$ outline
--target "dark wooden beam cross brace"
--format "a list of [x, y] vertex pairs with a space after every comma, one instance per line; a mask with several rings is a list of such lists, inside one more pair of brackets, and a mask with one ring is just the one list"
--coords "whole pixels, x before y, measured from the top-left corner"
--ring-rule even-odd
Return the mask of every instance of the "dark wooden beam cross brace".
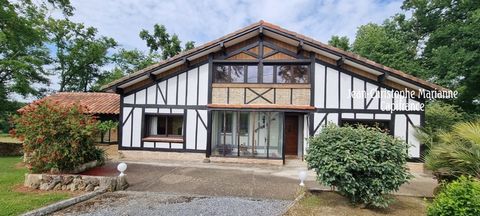
[[253, 93], [257, 95], [257, 96], [246, 103], [247, 104], [248, 104], [259, 98], [261, 98], [270, 103], [271, 104], [272, 104], [274, 103], [263, 96], [264, 95], [273, 89], [274, 88], [270, 88], [265, 91], [264, 92], [260, 94], [250, 88], [245, 88], [247, 89]]
[[343, 64], [344, 66], [345, 62], [345, 58], [343, 55], [341, 58], [336, 61], [336, 65], [339, 67], [342, 67]]

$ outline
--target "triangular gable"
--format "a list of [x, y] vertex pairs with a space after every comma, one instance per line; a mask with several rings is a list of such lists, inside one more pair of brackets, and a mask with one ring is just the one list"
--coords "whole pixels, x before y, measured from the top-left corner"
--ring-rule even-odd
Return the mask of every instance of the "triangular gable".
[[[381, 80], [388, 85], [398, 89], [408, 88], [413, 89], [444, 90], [448, 90], [440, 86], [405, 73], [382, 65], [354, 54], [322, 43], [313, 39], [266, 22], [260, 21], [237, 31], [188, 51], [179, 54], [165, 61], [153, 65], [117, 80], [103, 87], [104, 90], [110, 90], [129, 88], [133, 86], [140, 86], [139, 82], [145, 82], [150, 78], [160, 78], [175, 71], [185, 70], [193, 62], [205, 61], [210, 53], [223, 52], [249, 46], [246, 50], [239, 52], [233, 59], [241, 59], [246, 58], [255, 59], [259, 53], [258, 48], [251, 41], [255, 41], [257, 36], [262, 35], [267, 36], [263, 52], [266, 57], [272, 59], [291, 59], [298, 58], [300, 53], [299, 50], [315, 53], [316, 58], [328, 63], [343, 67], [353, 72], [357, 72], [362, 75], [373, 80]], [[273, 44], [277, 47], [282, 47], [281, 51], [274, 49], [268, 44]]]

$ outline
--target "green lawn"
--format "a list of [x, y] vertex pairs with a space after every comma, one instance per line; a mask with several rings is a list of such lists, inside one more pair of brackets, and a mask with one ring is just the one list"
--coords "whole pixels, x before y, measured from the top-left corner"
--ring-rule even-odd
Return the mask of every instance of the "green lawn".
[[51, 203], [69, 198], [71, 195], [67, 192], [41, 192], [37, 191], [29, 192], [20, 192], [15, 189], [23, 185], [24, 180], [24, 176], [28, 169], [16, 165], [21, 161], [21, 157], [0, 157], [0, 215], [17, 215], [46, 205]]

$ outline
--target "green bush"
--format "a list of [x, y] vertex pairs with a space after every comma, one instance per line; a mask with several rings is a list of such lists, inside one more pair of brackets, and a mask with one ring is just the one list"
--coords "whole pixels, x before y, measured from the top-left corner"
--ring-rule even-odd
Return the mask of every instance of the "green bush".
[[96, 119], [90, 115], [84, 114], [85, 107], [75, 104], [67, 106], [45, 101], [36, 103], [23, 110], [21, 114], [13, 117], [12, 121], [15, 126], [10, 133], [23, 142], [23, 147], [26, 158], [27, 167], [33, 172], [44, 172], [48, 171], [63, 172], [68, 172], [77, 166], [90, 161], [97, 160], [104, 161], [104, 152], [94, 145], [95, 136], [98, 131]]
[[98, 130], [102, 133], [105, 133], [112, 129], [116, 128], [118, 126], [118, 122], [110, 120], [106, 120], [108, 121], [99, 122], [97, 125]]
[[377, 128], [368, 128], [360, 125], [355, 128], [350, 126], [344, 127], [340, 127], [333, 125], [329, 125], [322, 129], [321, 133], [311, 138], [309, 147], [306, 158], [309, 167], [315, 170], [317, 174], [317, 181], [327, 186], [335, 186], [341, 194], [347, 197], [354, 203], [362, 204], [375, 207], [387, 207], [391, 200], [388, 194], [399, 189], [401, 185], [407, 182], [410, 177], [406, 167], [407, 147], [407, 143], [382, 132]]
[[417, 136], [423, 145], [426, 145], [429, 149], [438, 142], [440, 133], [450, 130], [454, 124], [463, 121], [465, 118], [466, 114], [457, 106], [449, 104], [439, 101], [432, 101], [426, 105], [425, 112], [425, 125], [417, 130]]
[[432, 204], [430, 204], [427, 211], [427, 215], [432, 216], [438, 216], [442, 215], [449, 216], [471, 216], [476, 216], [480, 215], [480, 181], [462, 176], [459, 179], [448, 184], [446, 186], [435, 198]]

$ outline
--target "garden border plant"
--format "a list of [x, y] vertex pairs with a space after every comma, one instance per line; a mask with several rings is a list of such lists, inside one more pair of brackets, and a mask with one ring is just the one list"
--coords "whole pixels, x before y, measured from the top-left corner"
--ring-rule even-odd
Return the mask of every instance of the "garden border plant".
[[62, 105], [57, 102], [47, 101], [36, 102], [26, 108], [19, 115], [12, 117], [12, 122], [16, 127], [9, 132], [14, 136], [23, 142], [26, 163], [31, 172], [37, 173], [44, 172], [68, 172], [72, 170], [76, 167], [85, 163], [97, 160], [103, 163], [105, 159], [105, 152], [95, 146], [95, 136], [98, 132], [98, 122], [92, 115], [86, 114], [87, 108], [79, 104]]
[[314, 169], [317, 174], [317, 181], [327, 186], [335, 187], [343, 195], [349, 198], [351, 202], [364, 205], [368, 207], [380, 207], [385, 208], [392, 200], [389, 196], [390, 193], [398, 190], [401, 185], [407, 182], [411, 177], [406, 167], [407, 153], [407, 144], [403, 141], [387, 134], [376, 128], [366, 127], [359, 125], [356, 127], [351, 126], [339, 127], [330, 123], [320, 133], [309, 140], [309, 148], [306, 156], [306, 160], [310, 169]]
[[480, 180], [470, 177], [462, 176], [450, 183], [445, 183], [445, 186], [428, 207], [427, 211], [427, 215], [431, 216], [442, 215], [480, 215]]

